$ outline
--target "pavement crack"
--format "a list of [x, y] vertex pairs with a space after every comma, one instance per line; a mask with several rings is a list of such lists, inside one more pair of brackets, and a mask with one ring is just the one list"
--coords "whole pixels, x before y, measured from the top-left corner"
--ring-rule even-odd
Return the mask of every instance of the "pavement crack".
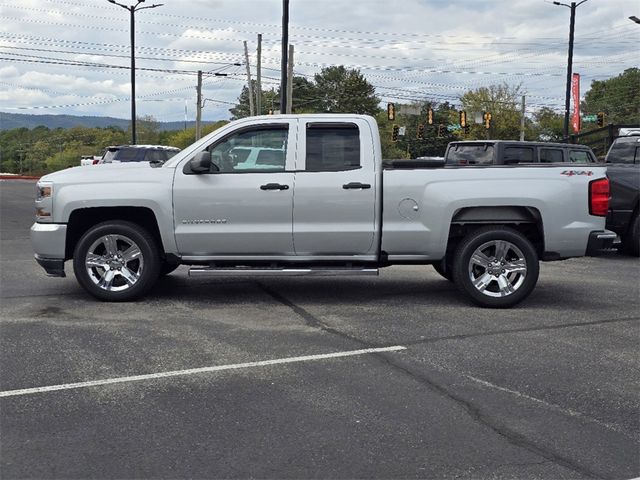
[[568, 458], [561, 455], [547, 448], [542, 447], [535, 444], [525, 436], [500, 423], [493, 417], [484, 413], [482, 409], [447, 387], [430, 378], [422, 373], [414, 371], [407, 366], [402, 364], [396, 359], [385, 354], [374, 354], [392, 368], [399, 371], [428, 388], [460, 406], [475, 422], [488, 428], [511, 444], [526, 450], [549, 461], [581, 474], [586, 477], [596, 479], [608, 478], [590, 470]]
[[516, 333], [521, 333], [550, 330], [558, 330], [568, 328], [573, 328], [600, 325], [616, 323], [640, 321], [640, 317], [629, 317], [623, 318], [600, 320], [589, 322], [579, 322], [556, 325], [538, 326], [490, 331], [473, 333], [452, 335], [439, 337], [432, 337], [415, 340], [411, 340], [398, 342], [406, 346], [418, 345], [443, 341], [456, 340], [462, 340], [472, 338], [476, 338]]
[[348, 334], [340, 331], [328, 325], [302, 307], [297, 305], [276, 291], [268, 287], [261, 282], [257, 281], [257, 285], [267, 294], [277, 301], [288, 307], [303, 319], [308, 326], [313, 327], [351, 341], [356, 343], [360, 346], [368, 348], [373, 348], [380, 347], [380, 345], [370, 343]]
[[[513, 445], [526, 450], [546, 460], [578, 473], [588, 478], [599, 479], [607, 478], [549, 449], [537, 445], [525, 436], [502, 424], [493, 417], [483, 412], [481, 408], [446, 386], [419, 372], [414, 371], [408, 366], [401, 363], [397, 358], [381, 353], [373, 353], [372, 356], [377, 358], [393, 369], [400, 372], [452, 402], [456, 404], [466, 412], [473, 421], [489, 429]], [[275, 290], [258, 281], [257, 285], [267, 294], [277, 301], [290, 308], [303, 319], [307, 325], [370, 348], [375, 345], [340, 331], [328, 325], [302, 307], [296, 304]], [[459, 335], [448, 337], [441, 337], [413, 342], [407, 342], [402, 345], [409, 345], [449, 339], [455, 339], [487, 335], [496, 335], [524, 331], [547, 330], [592, 324], [609, 323], [624, 321], [637, 320], [637, 318], [629, 319], [614, 319], [587, 323], [565, 324], [561, 326], [554, 326], [487, 332], [480, 334]]]

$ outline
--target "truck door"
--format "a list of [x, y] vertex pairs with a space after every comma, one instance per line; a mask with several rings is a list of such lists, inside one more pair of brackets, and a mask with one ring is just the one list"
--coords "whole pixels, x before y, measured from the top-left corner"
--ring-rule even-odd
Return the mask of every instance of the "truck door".
[[[246, 127], [241, 127], [214, 141], [206, 147], [219, 169], [200, 174], [194, 174], [184, 168], [188, 161], [180, 164], [177, 169], [174, 182], [174, 221], [177, 246], [182, 256], [294, 256], [292, 225], [295, 143], [296, 120], [282, 120], [278, 122], [253, 123]], [[245, 154], [241, 156], [237, 152], [248, 150], [252, 156], [252, 164], [247, 166]]]
[[332, 256], [374, 255], [376, 250], [374, 243], [376, 195], [377, 188], [371, 132], [362, 130], [369, 128], [367, 123], [355, 120], [344, 122], [310, 120], [300, 123], [299, 141], [300, 149], [295, 177], [293, 223], [295, 253], [299, 255]]

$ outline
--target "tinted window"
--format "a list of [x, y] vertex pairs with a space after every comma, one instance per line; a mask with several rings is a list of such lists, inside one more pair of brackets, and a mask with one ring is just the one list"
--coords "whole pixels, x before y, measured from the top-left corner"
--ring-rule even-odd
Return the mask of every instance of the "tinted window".
[[569, 161], [573, 163], [589, 163], [592, 161], [590, 156], [588, 152], [583, 150], [570, 150], [569, 155]]
[[526, 147], [506, 147], [504, 155], [504, 164], [515, 163], [530, 163], [534, 161], [533, 149]]
[[178, 153], [178, 150], [166, 150], [165, 153], [167, 160], [171, 158]]
[[120, 148], [116, 153], [113, 159], [120, 162], [131, 162], [138, 161], [138, 155], [141, 151], [140, 149], [128, 148]]
[[610, 163], [623, 163], [630, 164], [634, 163], [634, 158], [636, 154], [636, 143], [627, 142], [623, 143], [622, 142], [618, 143], [614, 143], [611, 148], [606, 157], [606, 161]]
[[447, 152], [446, 164], [464, 165], [487, 165], [493, 163], [494, 147], [493, 145], [455, 145]]
[[233, 134], [216, 144], [208, 147], [212, 155], [212, 161], [218, 165], [221, 173], [252, 172], [262, 172], [267, 171], [276, 172], [285, 170], [288, 133], [288, 125], [275, 125], [271, 126], [258, 127]]
[[306, 171], [335, 171], [355, 169], [360, 167], [360, 147], [359, 128], [353, 124], [308, 124], [306, 134]]
[[147, 150], [145, 154], [144, 161], [147, 162], [151, 162], [155, 161], [164, 162], [166, 157], [165, 156], [163, 151], [159, 150]]
[[563, 151], [560, 149], [553, 149], [542, 148], [540, 151], [540, 162], [545, 163], [558, 163], [563, 162]]

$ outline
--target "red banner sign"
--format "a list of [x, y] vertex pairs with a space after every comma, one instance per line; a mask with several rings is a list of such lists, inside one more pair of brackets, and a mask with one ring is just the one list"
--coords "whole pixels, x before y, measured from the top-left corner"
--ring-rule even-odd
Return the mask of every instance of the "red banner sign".
[[580, 119], [580, 75], [575, 73], [572, 76], [572, 89], [573, 105], [572, 126], [575, 133], [579, 133], [581, 124]]

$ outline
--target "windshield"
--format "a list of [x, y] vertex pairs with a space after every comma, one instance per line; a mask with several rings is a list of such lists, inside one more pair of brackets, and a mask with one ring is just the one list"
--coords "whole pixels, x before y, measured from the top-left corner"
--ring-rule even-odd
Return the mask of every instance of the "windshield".
[[490, 144], [454, 144], [448, 150], [445, 163], [449, 165], [489, 165], [493, 163], [493, 158], [494, 146]]

